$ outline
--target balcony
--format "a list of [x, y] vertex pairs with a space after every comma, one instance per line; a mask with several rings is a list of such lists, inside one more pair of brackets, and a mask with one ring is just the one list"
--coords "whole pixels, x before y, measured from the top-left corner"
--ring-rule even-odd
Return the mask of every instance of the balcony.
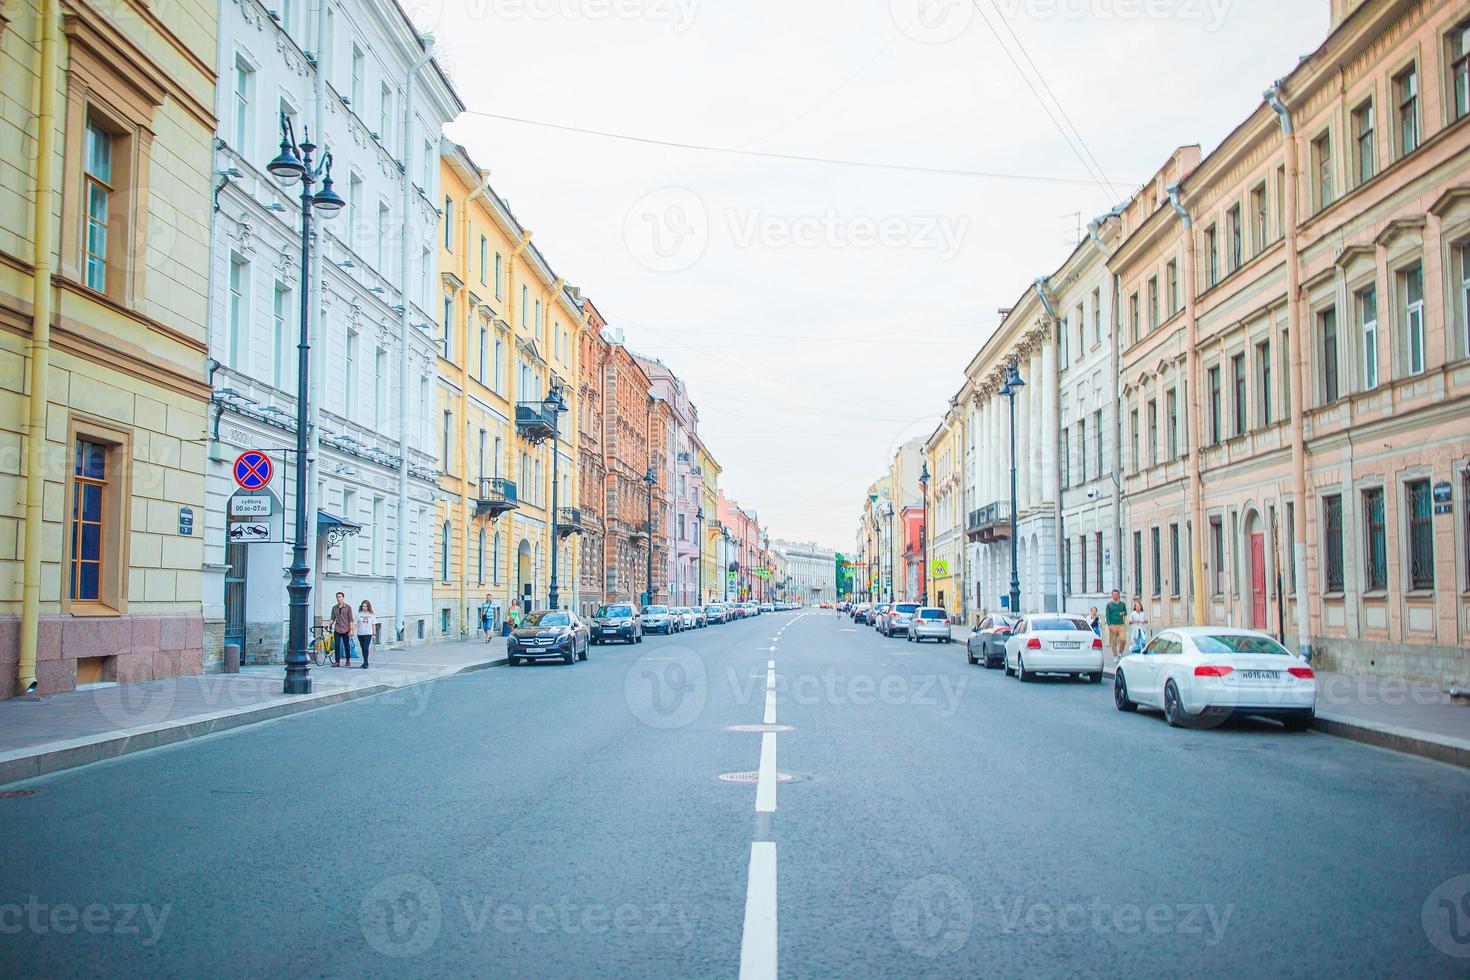
[[556, 436], [558, 432], [558, 414], [555, 408], [542, 401], [523, 401], [516, 404], [516, 426], [519, 434], [533, 443], [538, 443]]
[[572, 534], [581, 534], [584, 530], [581, 508], [563, 507], [558, 510], [557, 525], [557, 533], [560, 538], [565, 538]]
[[513, 481], [500, 477], [480, 479], [475, 499], [475, 517], [489, 516], [492, 520], [507, 512], [518, 508], [517, 486]]
[[635, 543], [639, 543], [648, 539], [649, 535], [649, 525], [646, 523], [626, 524], [626, 531], [629, 541]]
[[966, 526], [966, 536], [968, 541], [980, 543], [990, 543], [1002, 538], [1009, 538], [1011, 509], [1009, 501], [996, 501], [984, 507], [970, 512]]

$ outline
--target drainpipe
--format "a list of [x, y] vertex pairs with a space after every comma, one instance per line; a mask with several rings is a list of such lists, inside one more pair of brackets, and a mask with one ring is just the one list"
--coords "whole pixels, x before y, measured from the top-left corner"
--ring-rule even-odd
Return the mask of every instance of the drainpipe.
[[1192, 623], [1200, 626], [1206, 624], [1204, 595], [1205, 587], [1202, 566], [1202, 491], [1199, 456], [1199, 400], [1197, 337], [1198, 332], [1195, 289], [1195, 243], [1191, 216], [1182, 201], [1180, 182], [1176, 181], [1166, 188], [1170, 203], [1183, 225], [1185, 241], [1184, 272], [1186, 307], [1186, 366], [1185, 377], [1188, 388], [1187, 408], [1189, 419], [1187, 430], [1189, 466], [1187, 491], [1188, 496], [1190, 547], [1190, 565], [1193, 584], [1192, 601]]
[[20, 641], [17, 669], [17, 690], [31, 696], [36, 693], [44, 517], [46, 425], [47, 418], [50, 341], [53, 290], [52, 217], [57, 190], [54, 180], [55, 134], [60, 10], [58, 0], [42, 0], [40, 15], [40, 70], [38, 76], [37, 155], [33, 235], [32, 318], [29, 348], [30, 368], [27, 433], [25, 524], [27, 529], [23, 559], [23, 582]]
[[[1112, 458], [1110, 464], [1111, 487], [1109, 494], [1114, 543], [1114, 562], [1107, 563], [1112, 577], [1110, 582], [1098, 582], [1105, 596], [1110, 587], [1122, 591], [1123, 538], [1121, 488], [1121, 451], [1122, 437], [1120, 377], [1121, 371], [1121, 339], [1118, 332], [1117, 306], [1120, 284], [1117, 276], [1112, 276], [1110, 287], [1110, 307], [1109, 324], [1112, 340], [1110, 347], [1109, 395], [1112, 408]], [[1120, 218], [1127, 206], [1126, 202], [1116, 206], [1107, 213], [1091, 220], [1087, 225], [1089, 238], [1106, 262], [1111, 253], [1101, 235], [1101, 229], [1110, 220]]]
[[1050, 275], [1038, 277], [1034, 282], [1037, 293], [1049, 320], [1049, 334], [1048, 343], [1052, 346], [1053, 362], [1053, 374], [1046, 381], [1056, 393], [1054, 398], [1055, 414], [1053, 431], [1049, 434], [1054, 444], [1053, 490], [1054, 504], [1054, 553], [1057, 557], [1058, 569], [1056, 579], [1057, 613], [1065, 612], [1065, 579], [1060, 566], [1063, 557], [1065, 529], [1063, 525], [1062, 505], [1061, 468], [1061, 440], [1059, 379], [1061, 367], [1056, 333], [1060, 325], [1053, 300], [1049, 292]]
[[394, 592], [394, 625], [397, 642], [403, 642], [405, 635], [405, 559], [407, 555], [409, 436], [409, 414], [408, 410], [410, 363], [410, 304], [409, 295], [410, 261], [409, 250], [412, 232], [413, 189], [411, 175], [414, 109], [413, 94], [417, 73], [433, 59], [434, 41], [432, 37], [424, 36], [419, 39], [423, 49], [420, 55], [409, 67], [405, 75], [402, 136], [403, 140], [399, 286], [400, 290], [399, 355], [399, 461], [397, 487], [397, 519], [395, 532], [399, 545], [395, 565]]
[[1265, 100], [1279, 117], [1286, 165], [1287, 189], [1284, 195], [1290, 371], [1288, 380], [1291, 406], [1292, 493], [1294, 504], [1292, 555], [1295, 583], [1298, 652], [1307, 659], [1311, 658], [1310, 613], [1307, 596], [1306, 539], [1307, 512], [1306, 455], [1303, 428], [1305, 380], [1304, 343], [1300, 304], [1300, 268], [1299, 263], [1297, 186], [1299, 165], [1298, 142], [1290, 111], [1282, 96], [1281, 80], [1277, 80], [1264, 93]]

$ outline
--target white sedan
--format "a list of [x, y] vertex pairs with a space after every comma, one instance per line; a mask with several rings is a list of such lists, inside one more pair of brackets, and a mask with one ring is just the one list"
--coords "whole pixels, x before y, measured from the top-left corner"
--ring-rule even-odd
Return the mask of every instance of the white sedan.
[[1179, 727], [1206, 720], [1223, 720], [1233, 714], [1278, 718], [1290, 731], [1308, 728], [1315, 714], [1316, 682], [1314, 672], [1304, 659], [1290, 652], [1269, 635], [1251, 630], [1208, 627], [1186, 627], [1162, 631], [1139, 653], [1121, 657], [1114, 680], [1114, 702], [1119, 711], [1135, 711], [1139, 705], [1161, 708], [1169, 725]]
[[1061, 673], [1085, 677], [1092, 683], [1101, 682], [1103, 667], [1103, 652], [1101, 639], [1082, 618], [1064, 614], [1038, 614], [1021, 619], [1005, 644], [1005, 672], [1024, 682], [1033, 681], [1039, 673]]

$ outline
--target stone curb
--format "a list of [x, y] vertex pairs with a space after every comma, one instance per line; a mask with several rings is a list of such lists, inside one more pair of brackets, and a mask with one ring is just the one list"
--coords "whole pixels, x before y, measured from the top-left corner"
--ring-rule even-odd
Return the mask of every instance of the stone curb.
[[356, 689], [301, 696], [292, 700], [207, 714], [146, 727], [126, 729], [43, 745], [39, 750], [22, 749], [0, 755], [0, 786], [241, 727], [461, 674], [504, 665], [508, 661], [501, 659], [468, 664], [403, 685], [380, 684]]
[[1318, 714], [1312, 724], [1312, 729], [1334, 736], [1426, 758], [1470, 769], [1470, 743], [1455, 739], [1435, 740], [1415, 731], [1384, 726], [1378, 727], [1357, 723]]

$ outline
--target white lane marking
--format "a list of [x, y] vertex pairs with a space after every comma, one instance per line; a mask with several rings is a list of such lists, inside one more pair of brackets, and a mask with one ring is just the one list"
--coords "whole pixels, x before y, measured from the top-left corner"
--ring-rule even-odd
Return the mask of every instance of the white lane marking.
[[762, 733], [761, 753], [755, 810], [762, 813], [772, 813], [776, 811], [776, 733]]
[[776, 712], [776, 698], [774, 690], [768, 690], [766, 695], [763, 724], [774, 724]]
[[774, 668], [775, 664], [774, 658], [768, 661], [768, 668]]
[[766, 980], [777, 977], [777, 860], [776, 843], [768, 842], [752, 842], [749, 867], [739, 975], [742, 980]]

